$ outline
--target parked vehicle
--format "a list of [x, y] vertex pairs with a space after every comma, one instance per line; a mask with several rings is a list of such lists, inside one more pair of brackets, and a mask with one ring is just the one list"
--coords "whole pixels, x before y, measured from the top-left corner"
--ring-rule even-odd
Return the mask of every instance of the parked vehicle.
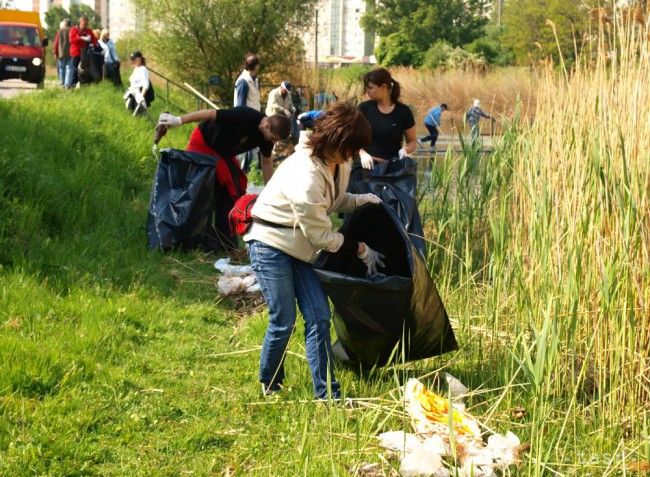
[[48, 39], [45, 37], [38, 12], [31, 12], [1, 9], [0, 14], [0, 81], [8, 79], [19, 79], [36, 84], [40, 87], [44, 85], [45, 71], [45, 48], [48, 44]]

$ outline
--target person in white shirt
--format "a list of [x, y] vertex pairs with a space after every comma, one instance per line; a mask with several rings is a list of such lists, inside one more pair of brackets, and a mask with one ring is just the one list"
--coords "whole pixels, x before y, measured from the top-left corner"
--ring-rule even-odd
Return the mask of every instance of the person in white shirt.
[[103, 79], [112, 81], [117, 86], [121, 86], [120, 67], [120, 61], [116, 49], [115, 44], [111, 38], [110, 40], [110, 34], [108, 29], [102, 29], [100, 36], [99, 44], [104, 54]]
[[149, 73], [146, 64], [146, 60], [140, 51], [135, 51], [129, 57], [134, 68], [129, 80], [129, 87], [124, 96], [127, 109], [132, 110], [134, 115], [143, 114], [150, 105], [154, 98], [153, 92], [153, 88], [149, 79]]

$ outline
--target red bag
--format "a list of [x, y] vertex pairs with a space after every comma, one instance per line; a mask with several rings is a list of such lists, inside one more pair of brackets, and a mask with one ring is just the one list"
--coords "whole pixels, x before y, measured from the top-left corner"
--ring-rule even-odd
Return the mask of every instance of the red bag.
[[253, 222], [251, 211], [258, 197], [258, 194], [246, 194], [237, 199], [228, 216], [231, 232], [235, 235], [241, 236], [245, 235]]

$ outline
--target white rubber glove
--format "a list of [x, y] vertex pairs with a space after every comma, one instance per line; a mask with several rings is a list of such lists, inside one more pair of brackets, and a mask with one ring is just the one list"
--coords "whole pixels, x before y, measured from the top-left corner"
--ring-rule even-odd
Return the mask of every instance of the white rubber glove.
[[399, 159], [403, 159], [403, 158], [408, 156], [408, 153], [407, 153], [405, 148], [401, 148], [398, 152]]
[[356, 196], [356, 203], [357, 207], [360, 207], [366, 204], [379, 204], [382, 202], [380, 198], [374, 194], [370, 193], [365, 193], [367, 194], [360, 194]]
[[365, 251], [361, 254], [357, 256], [363, 261], [367, 268], [367, 276], [370, 277], [376, 274], [378, 266], [384, 268], [385, 266], [382, 260], [385, 256], [378, 252], [373, 250], [364, 243]]
[[297, 118], [299, 120], [300, 120], [305, 117], [307, 113], [302, 113], [298, 115]]
[[167, 113], [162, 112], [159, 117], [158, 126], [164, 126], [168, 128], [174, 128], [182, 125], [182, 121], [180, 117]]
[[372, 170], [374, 166], [374, 162], [371, 155], [366, 152], [367, 151], [361, 150], [359, 154], [360, 156], [361, 163], [363, 168], [368, 170]]
[[81, 39], [86, 42], [90, 42], [91, 41], [91, 37], [90, 35], [86, 35], [84, 36], [80, 36]]

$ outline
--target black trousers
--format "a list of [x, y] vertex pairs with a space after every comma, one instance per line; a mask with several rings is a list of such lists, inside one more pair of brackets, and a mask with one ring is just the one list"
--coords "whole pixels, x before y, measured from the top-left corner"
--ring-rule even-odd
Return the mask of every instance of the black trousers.
[[421, 139], [422, 143], [423, 142], [430, 140], [431, 142], [430, 148], [434, 148], [438, 138], [439, 133], [438, 130], [439, 129], [435, 126], [431, 126], [427, 124], [425, 124], [425, 126], [429, 132], [429, 135]]

